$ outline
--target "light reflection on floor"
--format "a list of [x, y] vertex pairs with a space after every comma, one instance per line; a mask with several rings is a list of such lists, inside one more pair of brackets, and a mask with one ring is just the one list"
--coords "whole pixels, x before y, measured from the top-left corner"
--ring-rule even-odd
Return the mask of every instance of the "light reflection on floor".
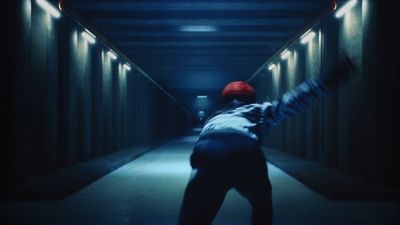
[[[170, 142], [149, 153], [142, 156], [118, 169], [64, 200], [52, 202], [0, 203], [1, 217], [1, 224], [27, 225], [32, 224], [48, 225], [52, 224], [107, 225], [129, 224], [136, 225], [171, 225], [176, 223], [183, 194], [191, 169], [189, 163], [189, 158], [192, 146], [197, 139], [197, 136], [186, 136]], [[397, 215], [399, 207], [399, 203], [331, 201], [325, 198], [305, 186], [275, 167], [269, 164], [269, 173], [273, 188], [275, 224], [317, 224], [321, 225], [354, 224], [400, 224]], [[215, 220], [214, 225], [239, 225], [250, 224], [250, 205], [236, 191], [230, 190]]]

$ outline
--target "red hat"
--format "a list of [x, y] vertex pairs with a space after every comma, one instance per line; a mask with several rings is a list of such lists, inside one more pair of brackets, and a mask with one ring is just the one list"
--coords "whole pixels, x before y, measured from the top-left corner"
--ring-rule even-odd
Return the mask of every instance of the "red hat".
[[256, 95], [255, 91], [251, 85], [245, 82], [241, 81], [235, 81], [228, 84], [227, 84], [222, 93], [221, 95], [223, 99], [224, 98], [228, 96], [237, 95], [243, 95], [256, 98], [255, 97]]

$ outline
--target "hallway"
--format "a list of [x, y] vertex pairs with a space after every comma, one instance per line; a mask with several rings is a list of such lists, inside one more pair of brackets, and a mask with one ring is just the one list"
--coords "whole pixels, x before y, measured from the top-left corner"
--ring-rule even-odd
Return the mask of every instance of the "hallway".
[[[204, 128], [205, 139], [201, 139], [196, 149], [215, 152], [261, 148], [266, 155], [273, 188], [274, 225], [383, 225], [400, 224], [400, 186], [398, 176], [400, 157], [398, 134], [400, 111], [395, 107], [398, 87], [398, 67], [397, 44], [400, 39], [395, 31], [400, 20], [395, 20], [395, 6], [377, 0], [74, 0], [6, 0], [4, 40], [5, 65], [2, 69], [5, 80], [1, 89], [7, 96], [1, 106], [7, 113], [2, 118], [3, 141], [0, 162], [0, 225], [169, 225], [176, 224], [185, 188], [191, 173], [189, 157], [200, 130]], [[236, 225], [250, 223], [250, 205], [233, 189], [228, 195], [213, 224]]]
[[[92, 224], [103, 225], [129, 224], [134, 225], [171, 225], [176, 224], [179, 209], [185, 186], [190, 174], [189, 157], [193, 145], [196, 140], [197, 136], [184, 136], [167, 143], [119, 168], [76, 193], [60, 201], [18, 202], [0, 202], [1, 224], [14, 225], [26, 225], [35, 224], [48, 225], [52, 224], [69, 225], [75, 224], [86, 225]], [[382, 225], [399, 224], [398, 210], [400, 206], [398, 202], [338, 201], [330, 200], [313, 191], [272, 165], [268, 163], [270, 176], [273, 188], [274, 214], [274, 225], [301, 225], [306, 224], [331, 225], [378, 224]], [[241, 225], [249, 224], [250, 218], [250, 205], [232, 189], [228, 194], [223, 205], [214, 221], [214, 225]]]

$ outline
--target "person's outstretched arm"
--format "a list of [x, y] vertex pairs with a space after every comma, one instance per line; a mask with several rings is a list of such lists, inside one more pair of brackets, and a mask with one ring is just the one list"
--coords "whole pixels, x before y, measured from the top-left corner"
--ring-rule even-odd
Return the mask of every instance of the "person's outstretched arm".
[[340, 52], [339, 59], [330, 72], [325, 75], [322, 75], [315, 79], [309, 80], [304, 82], [291, 91], [285, 93], [281, 98], [270, 103], [264, 103], [264, 115], [265, 123], [270, 126], [272, 125], [276, 125], [301, 112], [312, 102], [319, 99], [325, 95], [330, 91], [336, 89], [340, 84], [348, 79], [351, 71], [354, 71], [355, 67], [353, 62], [345, 52]]

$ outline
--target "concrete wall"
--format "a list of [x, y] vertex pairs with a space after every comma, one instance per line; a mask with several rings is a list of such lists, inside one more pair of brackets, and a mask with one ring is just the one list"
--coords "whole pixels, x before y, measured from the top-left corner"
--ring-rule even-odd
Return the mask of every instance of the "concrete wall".
[[[373, 155], [376, 157], [366, 157], [370, 166], [366, 169], [374, 174], [377, 179], [388, 181], [390, 184], [400, 186], [398, 179], [399, 163], [400, 159], [398, 130], [400, 126], [400, 110], [397, 106], [397, 102], [399, 79], [399, 62], [397, 54], [400, 50], [400, 46], [397, 44], [400, 39], [400, 34], [393, 30], [400, 26], [400, 20], [394, 19], [394, 15], [398, 13], [397, 8], [382, 1], [372, 1], [362, 9], [367, 11], [372, 7], [378, 8], [378, 12], [370, 12], [368, 15], [372, 18], [379, 18], [376, 20], [367, 18], [366, 20], [370, 26], [367, 26], [363, 47], [369, 54], [373, 54], [377, 56], [378, 64], [371, 63], [370, 58], [363, 58], [364, 68], [365, 71], [376, 71], [377, 76], [373, 77], [368, 75], [362, 77], [368, 82], [364, 82], [363, 89], [369, 91], [369, 95], [364, 98], [366, 108], [373, 108], [373, 110], [365, 110], [364, 116], [372, 121], [364, 126], [370, 129], [375, 129], [374, 137], [378, 137], [378, 139], [368, 136], [365, 142], [364, 149], [368, 155]], [[376, 154], [376, 149], [370, 147], [377, 142], [380, 154]], [[378, 166], [382, 170], [386, 173], [378, 173], [376, 170]], [[379, 44], [376, 48], [372, 48], [374, 42]], [[370, 89], [373, 86], [378, 86], [377, 90]], [[376, 36], [368, 35], [372, 33], [378, 34]], [[374, 25], [378, 29], [370, 29]], [[370, 119], [377, 117], [378, 121]]]
[[110, 49], [99, 38], [93, 46], [84, 40], [81, 35], [83, 28], [73, 19], [65, 15], [58, 19], [53, 18], [36, 5], [34, 1], [22, 0], [17, 3], [17, 23], [18, 27], [16, 44], [17, 70], [15, 77], [15, 149], [9, 149], [13, 175], [8, 179], [11, 183], [33, 175], [41, 175], [78, 162], [89, 160], [97, 156], [133, 146], [153, 143], [180, 134], [187, 128], [190, 122], [189, 116], [178, 103], [172, 100], [133, 67], [131, 71], [124, 70], [121, 59], [113, 60], [105, 53]]
[[375, 111], [376, 105], [376, 56], [375, 52], [376, 46], [374, 35], [376, 14], [376, 4], [372, 1], [358, 1], [356, 6], [342, 18], [336, 18], [332, 15], [322, 19], [313, 28], [316, 35], [309, 44], [304, 45], [297, 41], [287, 46], [293, 52], [288, 59], [283, 60], [277, 57], [270, 59], [267, 64], [274, 63], [278, 66], [272, 71], [265, 69], [252, 81], [259, 95], [259, 101], [273, 100], [303, 81], [314, 78], [328, 71], [337, 57], [338, 49], [346, 49], [358, 64], [358, 73], [354, 74], [353, 79], [318, 102], [314, 103], [301, 114], [276, 127], [271, 129], [267, 145], [311, 160], [318, 161], [324, 166], [335, 168], [354, 174], [360, 174], [372, 179], [383, 172], [369, 169], [371, 162], [378, 163], [384, 160], [375, 160], [383, 155], [377, 147], [375, 125], [377, 120]]

